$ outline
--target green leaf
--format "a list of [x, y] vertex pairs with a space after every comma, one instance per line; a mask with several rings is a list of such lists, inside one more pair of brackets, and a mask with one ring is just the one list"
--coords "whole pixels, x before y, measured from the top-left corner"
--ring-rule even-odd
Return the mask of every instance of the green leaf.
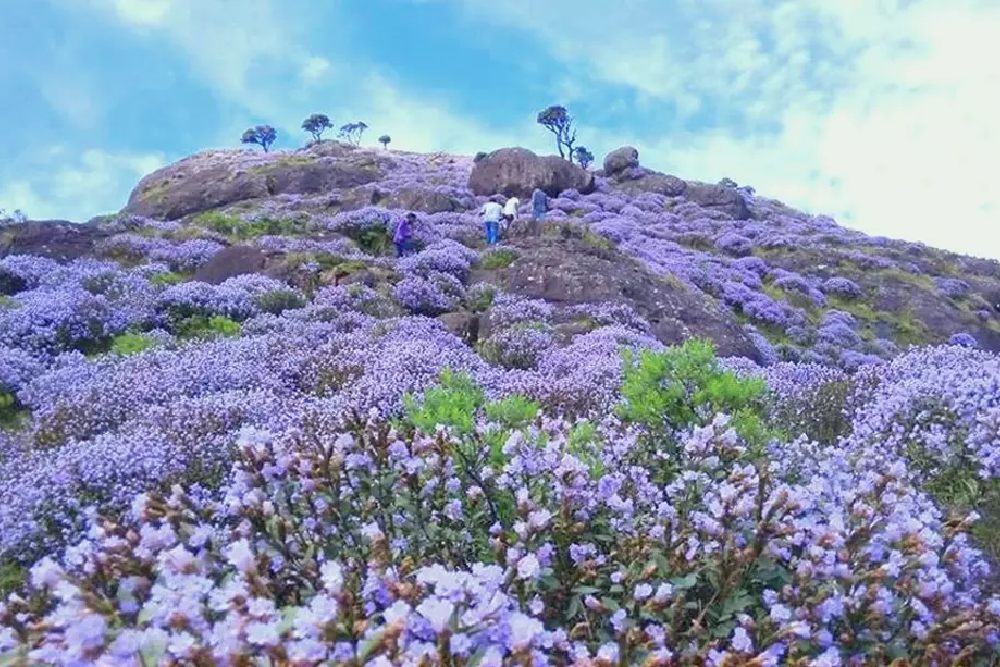
[[675, 589], [681, 591], [689, 589], [696, 585], [698, 581], [698, 577], [697, 573], [692, 573], [685, 576], [672, 579], [670, 582]]

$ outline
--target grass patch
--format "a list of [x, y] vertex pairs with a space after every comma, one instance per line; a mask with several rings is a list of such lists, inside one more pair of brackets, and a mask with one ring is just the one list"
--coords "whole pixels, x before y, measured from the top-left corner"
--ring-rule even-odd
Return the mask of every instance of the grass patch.
[[912, 312], [908, 310], [898, 313], [876, 310], [868, 303], [858, 300], [852, 300], [834, 296], [830, 296], [827, 303], [834, 309], [850, 313], [861, 322], [860, 333], [865, 340], [873, 340], [878, 337], [874, 329], [880, 322], [891, 328], [893, 342], [902, 345], [916, 345], [927, 344], [930, 340], [930, 334], [925, 324], [914, 316]]
[[148, 186], [140, 192], [140, 198], [144, 200], [159, 203], [165, 200], [170, 189], [169, 183], [165, 181], [162, 181]]
[[986, 553], [994, 563], [1000, 561], [1000, 479], [981, 480], [975, 472], [957, 467], [942, 472], [932, 479], [926, 486], [927, 491], [932, 495], [946, 508], [964, 514], [974, 510], [980, 514], [980, 519], [973, 524], [972, 534], [975, 541]]
[[18, 564], [6, 561], [0, 561], [0, 597], [5, 599], [7, 595], [19, 589], [26, 583], [28, 573], [27, 569]]
[[883, 269], [874, 274], [876, 280], [883, 281], [895, 281], [930, 291], [934, 291], [934, 284], [930, 277], [925, 275], [912, 273], [898, 269]]
[[305, 167], [317, 164], [317, 162], [314, 158], [298, 156], [285, 156], [261, 165], [251, 168], [250, 173], [257, 175], [269, 175], [286, 168], [301, 167]]
[[12, 309], [20, 307], [19, 302], [9, 296], [0, 294], [0, 309]]
[[347, 234], [365, 252], [375, 256], [388, 254], [393, 245], [391, 241], [391, 237], [384, 225], [373, 225]]
[[712, 239], [702, 234], [686, 233], [688, 234], [680, 234], [671, 239], [675, 242], [686, 247], [705, 252], [712, 252], [716, 250]]
[[112, 340], [110, 351], [114, 354], [121, 356], [127, 356], [138, 353], [156, 346], [156, 340], [147, 335], [139, 333], [126, 333], [115, 336]]
[[776, 301], [782, 301], [800, 309], [804, 310], [812, 317], [816, 317], [821, 312], [812, 299], [807, 295], [796, 292], [790, 292], [783, 289], [772, 284], [768, 283], [763, 285], [762, 292]]
[[26, 424], [30, 416], [30, 411], [22, 407], [13, 393], [7, 392], [0, 392], [0, 430], [11, 431], [16, 431]]
[[516, 259], [518, 255], [516, 251], [510, 248], [499, 248], [486, 252], [480, 259], [479, 264], [483, 269], [492, 270], [506, 268], [510, 266]]
[[608, 239], [587, 229], [583, 229], [582, 240], [587, 246], [607, 252], [612, 252], [616, 250], [616, 247], [614, 243]]
[[923, 345], [929, 342], [930, 336], [926, 326], [909, 311], [905, 311], [897, 316], [890, 316], [889, 324], [893, 327], [895, 343], [906, 345]]
[[196, 315], [182, 320], [175, 325], [175, 334], [182, 338], [207, 339], [219, 337], [234, 337], [239, 335], [241, 331], [241, 324], [226, 317], [218, 315], [208, 317], [201, 315]]
[[670, 288], [677, 291], [684, 292], [688, 291], [688, 285], [674, 274], [667, 273], [660, 276], [661, 281]]
[[152, 275], [149, 280], [152, 284], [166, 286], [179, 284], [187, 280], [188, 276], [184, 274], [176, 272], [163, 272]]
[[216, 233], [228, 236], [231, 240], [243, 240], [268, 235], [293, 236], [305, 234], [310, 231], [311, 225], [305, 221], [288, 218], [262, 218], [250, 221], [244, 220], [237, 216], [225, 214], [219, 211], [207, 211], [198, 214], [191, 219], [193, 223]]

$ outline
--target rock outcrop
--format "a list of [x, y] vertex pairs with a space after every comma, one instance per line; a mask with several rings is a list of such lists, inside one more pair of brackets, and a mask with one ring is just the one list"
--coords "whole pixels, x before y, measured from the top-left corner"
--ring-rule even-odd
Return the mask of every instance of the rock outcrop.
[[263, 153], [249, 150], [235, 151], [210, 151], [199, 153], [156, 171], [143, 178], [132, 192], [125, 211], [132, 214], [168, 220], [246, 200], [285, 194], [314, 195], [360, 186], [379, 180], [383, 175], [371, 154], [334, 143], [327, 143], [289, 152]]
[[399, 189], [386, 197], [377, 199], [377, 204], [386, 208], [402, 209], [427, 213], [450, 212], [461, 210], [461, 204], [453, 198], [443, 194], [430, 190], [413, 187]]
[[751, 213], [745, 199], [734, 187], [718, 184], [711, 184], [694, 181], [685, 181], [675, 176], [640, 168], [638, 152], [634, 147], [626, 146], [610, 152], [604, 159], [604, 175], [610, 179], [614, 188], [632, 196], [647, 192], [660, 194], [671, 197], [682, 196], [705, 208], [721, 211], [738, 220], [750, 219]]
[[[719, 354], [725, 356], [741, 356], [759, 360], [759, 352], [732, 315], [722, 310], [715, 301], [696, 290], [653, 273], [603, 240], [583, 233], [571, 226], [559, 226], [557, 234], [538, 237], [526, 236], [512, 237], [507, 241], [518, 249], [518, 258], [508, 267], [493, 271], [477, 271], [471, 281], [493, 282], [509, 293], [546, 300], [557, 309], [585, 303], [610, 302], [627, 304], [650, 323], [652, 334], [664, 344], [680, 343], [693, 336], [706, 337], [714, 343]], [[480, 328], [480, 338], [488, 336], [490, 331]]]
[[113, 230], [109, 227], [92, 223], [80, 224], [62, 220], [34, 220], [27, 222], [7, 225], [0, 228], [0, 257], [13, 254], [36, 255], [54, 259], [67, 260], [88, 256], [93, 253], [97, 243], [111, 234]]
[[637, 149], [630, 146], [624, 146], [609, 152], [605, 157], [603, 161], [603, 167], [605, 175], [612, 176], [629, 169], [639, 168], [639, 158]]
[[527, 199], [536, 188], [540, 188], [550, 196], [555, 197], [565, 190], [575, 189], [582, 193], [592, 192], [595, 186], [593, 174], [557, 156], [539, 156], [525, 148], [504, 148], [493, 152], [484, 158], [476, 161], [469, 179], [469, 187], [475, 195], [488, 195], [499, 194]]
[[215, 284], [219, 284], [232, 277], [239, 275], [259, 272], [264, 269], [267, 259], [265, 254], [259, 249], [255, 247], [242, 245], [236, 245], [222, 249], [197, 270], [191, 280]]

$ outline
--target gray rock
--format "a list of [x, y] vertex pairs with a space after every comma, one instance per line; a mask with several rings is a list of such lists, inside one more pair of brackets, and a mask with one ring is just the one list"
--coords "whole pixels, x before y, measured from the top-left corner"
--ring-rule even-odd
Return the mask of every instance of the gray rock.
[[633, 169], [639, 167], [639, 158], [637, 149], [630, 146], [625, 146], [616, 149], [608, 153], [605, 157], [603, 163], [603, 168], [606, 176], [611, 177], [628, 169]]
[[108, 226], [91, 223], [80, 224], [62, 220], [34, 220], [28, 222], [6, 225], [0, 228], [0, 257], [15, 254], [28, 254], [63, 260], [75, 259], [93, 254], [96, 244], [113, 233]]
[[711, 184], [689, 181], [682, 194], [687, 199], [694, 202], [703, 207], [723, 211], [735, 219], [740, 220], [749, 219], [751, 215], [745, 199], [736, 189], [716, 184]]
[[[695, 335], [710, 338], [721, 356], [743, 356], [759, 361], [759, 353], [732, 314], [725, 311], [711, 298], [676, 281], [671, 281], [652, 273], [638, 262], [625, 256], [615, 248], [589, 242], [577, 228], [562, 226], [544, 236], [532, 238], [515, 237], [507, 240], [519, 249], [518, 261], [505, 269], [473, 272], [471, 280], [491, 282], [514, 294], [546, 300], [557, 308], [583, 303], [609, 301], [628, 304], [652, 325], [651, 333], [666, 344], [677, 344]], [[480, 337], [486, 337], [489, 324], [487, 319], [480, 326]]]
[[671, 197], [682, 195], [687, 187], [687, 183], [676, 176], [652, 172], [633, 179], [619, 180], [616, 184], [616, 188], [632, 196], [647, 192], [656, 193]]
[[379, 180], [382, 176], [375, 159], [367, 153], [346, 149], [336, 143], [323, 143], [299, 151], [265, 154], [254, 151], [211, 151], [200, 153], [158, 170], [144, 177], [132, 192], [125, 210], [131, 214], [162, 219], [173, 219], [246, 200], [282, 194], [312, 195], [360, 186]]
[[556, 156], [539, 156], [525, 148], [505, 148], [493, 152], [475, 163], [469, 181], [469, 186], [475, 195], [487, 195], [499, 194], [527, 199], [536, 188], [542, 189], [548, 196], [555, 197], [565, 190], [574, 188], [585, 194], [593, 191], [595, 186], [594, 175], [571, 163]]
[[446, 330], [458, 337], [465, 343], [470, 346], [475, 345], [479, 337], [479, 328], [480, 322], [479, 318], [476, 314], [466, 311], [447, 312], [437, 317], [442, 322]]
[[194, 273], [193, 280], [213, 284], [218, 284], [234, 276], [262, 271], [267, 261], [266, 255], [259, 249], [251, 246], [235, 245], [223, 249], [217, 253], [207, 262]]
[[387, 198], [378, 200], [378, 205], [387, 208], [396, 208], [428, 213], [447, 212], [460, 210], [461, 206], [456, 200], [446, 195], [420, 188], [402, 188], [393, 193]]

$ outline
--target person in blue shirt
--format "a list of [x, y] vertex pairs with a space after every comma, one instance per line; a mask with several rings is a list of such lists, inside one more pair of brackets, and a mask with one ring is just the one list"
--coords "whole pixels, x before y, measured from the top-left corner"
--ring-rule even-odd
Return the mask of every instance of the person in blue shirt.
[[545, 192], [540, 189], [536, 188], [533, 193], [531, 198], [532, 204], [532, 230], [536, 235], [539, 231], [541, 222], [544, 218], [547, 208], [547, 196]]

